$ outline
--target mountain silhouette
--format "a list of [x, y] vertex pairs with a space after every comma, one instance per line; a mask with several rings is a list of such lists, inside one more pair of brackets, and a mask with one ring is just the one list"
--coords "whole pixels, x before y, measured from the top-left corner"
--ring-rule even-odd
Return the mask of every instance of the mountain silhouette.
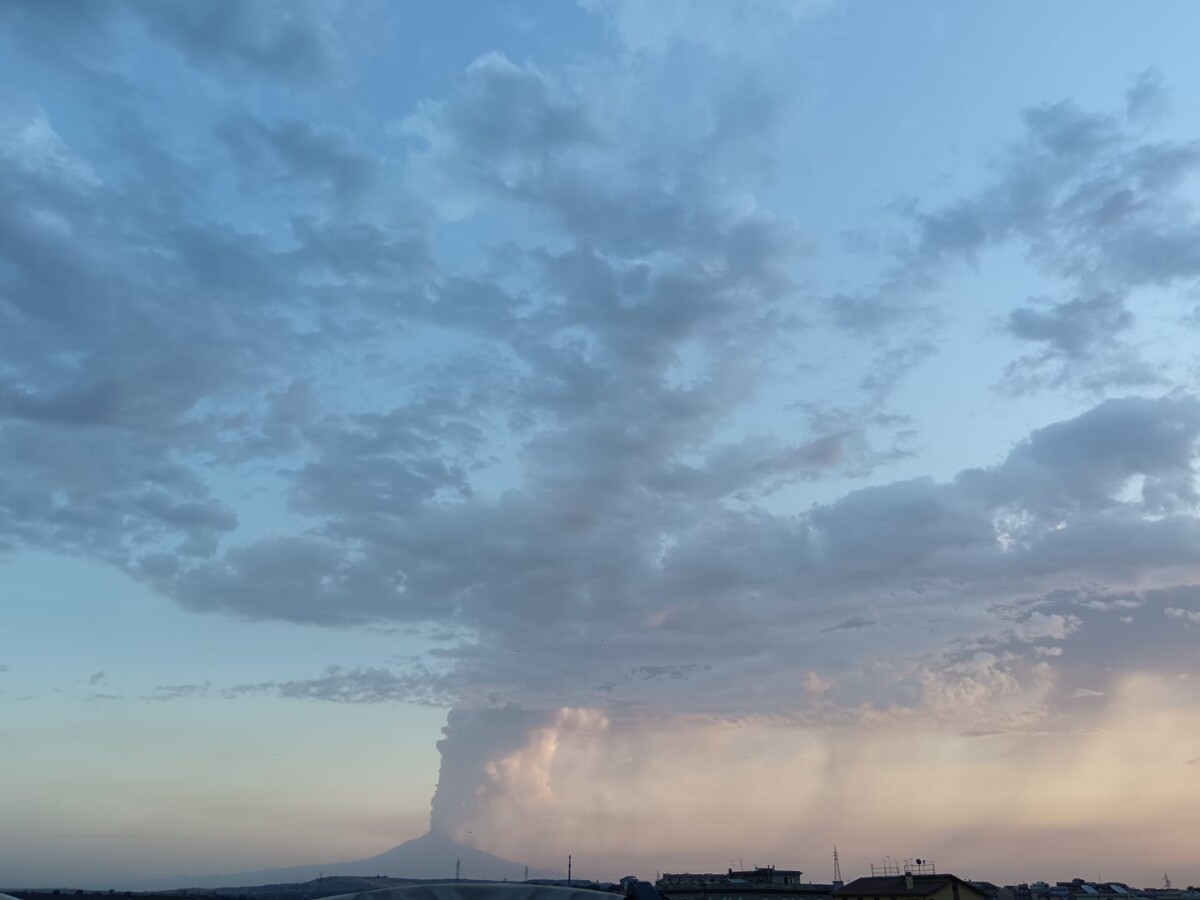
[[[525, 866], [461, 844], [442, 834], [429, 832], [375, 856], [351, 861], [261, 870], [222, 875], [182, 876], [139, 886], [144, 890], [161, 890], [188, 887], [214, 888], [306, 882], [322, 876], [386, 876], [400, 878], [454, 880], [457, 871], [462, 879], [519, 881], [525, 877]], [[529, 878], [555, 877], [543, 871], [536, 871], [530, 868]]]

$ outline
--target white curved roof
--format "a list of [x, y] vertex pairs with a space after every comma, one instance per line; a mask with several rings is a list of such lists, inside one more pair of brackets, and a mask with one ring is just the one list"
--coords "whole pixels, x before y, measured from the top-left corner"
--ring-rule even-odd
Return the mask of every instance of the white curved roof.
[[416, 885], [402, 888], [390, 888], [339, 895], [323, 900], [601, 900], [604, 895], [597, 891], [553, 886], [519, 883], [450, 883]]

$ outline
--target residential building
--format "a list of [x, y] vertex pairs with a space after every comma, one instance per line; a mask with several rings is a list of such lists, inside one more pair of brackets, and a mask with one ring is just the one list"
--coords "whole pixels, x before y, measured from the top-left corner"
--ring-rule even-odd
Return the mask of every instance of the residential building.
[[832, 900], [833, 885], [805, 883], [799, 870], [778, 869], [774, 865], [743, 870], [729, 869], [725, 874], [703, 873], [664, 873], [656, 883], [656, 888], [664, 900]]
[[832, 892], [834, 900], [986, 900], [985, 892], [966, 881], [951, 874], [906, 873], [899, 875], [873, 876], [859, 878]]

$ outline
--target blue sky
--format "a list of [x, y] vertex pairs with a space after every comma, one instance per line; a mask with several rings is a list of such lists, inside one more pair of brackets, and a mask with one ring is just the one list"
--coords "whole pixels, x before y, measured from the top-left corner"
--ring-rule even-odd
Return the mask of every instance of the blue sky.
[[[367, 857], [428, 829], [541, 868], [584, 846], [594, 875], [723, 867], [732, 855], [823, 872], [835, 840], [850, 872], [884, 856], [934, 856], [945, 868], [994, 879], [1087, 875], [1200, 882], [1182, 838], [1200, 792], [1200, 743], [1196, 345], [1200, 164], [1194, 5], [877, 3], [690, 0], [472, 3], [97, 0], [0, 4], [8, 87], [0, 106], [0, 741], [19, 750], [0, 778], [10, 816], [0, 829], [4, 886], [110, 883]], [[932, 798], [945, 810], [913, 825], [912, 803]], [[654, 811], [631, 825], [624, 811], [631, 795]]]

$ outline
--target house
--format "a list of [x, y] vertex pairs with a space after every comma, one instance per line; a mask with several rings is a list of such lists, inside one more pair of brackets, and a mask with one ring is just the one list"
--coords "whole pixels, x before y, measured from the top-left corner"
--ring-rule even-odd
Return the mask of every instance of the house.
[[833, 900], [986, 900], [985, 893], [970, 883], [951, 874], [906, 874], [900, 875], [874, 876], [858, 878], [833, 892]]
[[832, 885], [804, 883], [801, 871], [778, 869], [772, 865], [745, 870], [729, 870], [724, 874], [663, 874], [656, 884], [659, 894], [666, 900], [832, 900]]

